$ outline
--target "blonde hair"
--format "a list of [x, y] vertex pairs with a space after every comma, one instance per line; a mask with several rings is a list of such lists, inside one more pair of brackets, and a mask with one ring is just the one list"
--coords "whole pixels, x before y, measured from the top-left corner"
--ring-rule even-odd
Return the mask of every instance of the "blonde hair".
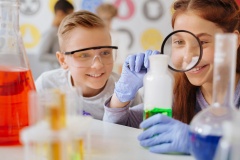
[[65, 17], [62, 21], [58, 29], [58, 38], [60, 46], [61, 47], [62, 42], [65, 37], [66, 39], [66, 37], [70, 31], [77, 27], [94, 28], [104, 28], [105, 26], [103, 20], [93, 13], [88, 11], [82, 10], [80, 11], [74, 12]]
[[104, 3], [100, 5], [96, 8], [96, 12], [97, 14], [104, 13], [110, 13], [111, 17], [112, 18], [116, 17], [118, 13], [118, 10], [114, 5], [106, 3]]

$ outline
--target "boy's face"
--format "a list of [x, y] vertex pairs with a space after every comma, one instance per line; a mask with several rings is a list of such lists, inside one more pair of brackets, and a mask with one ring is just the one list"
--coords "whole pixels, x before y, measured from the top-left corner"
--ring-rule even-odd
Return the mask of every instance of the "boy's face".
[[[78, 67], [73, 64], [73, 60], [74, 56], [70, 55], [64, 55], [57, 52], [59, 60], [61, 64], [64, 69], [69, 69], [72, 77], [72, 81], [75, 86], [81, 87], [84, 97], [90, 97], [96, 95], [101, 92], [105, 85], [112, 71], [113, 63], [109, 64], [103, 64], [97, 56], [92, 63], [90, 67]], [[63, 39], [61, 45], [62, 43], [62, 51], [67, 52], [77, 50], [85, 48], [100, 46], [111, 46], [111, 40], [109, 32], [104, 28], [97, 28], [91, 29], [80, 27], [78, 27], [69, 32], [67, 38]], [[90, 50], [89, 53], [98, 55], [99, 50]]]

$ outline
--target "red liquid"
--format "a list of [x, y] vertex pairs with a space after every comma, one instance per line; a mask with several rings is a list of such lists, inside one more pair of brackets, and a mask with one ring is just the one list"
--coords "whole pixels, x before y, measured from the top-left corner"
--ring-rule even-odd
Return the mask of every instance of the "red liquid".
[[23, 68], [19, 68], [0, 66], [0, 145], [16, 145], [20, 144], [19, 139], [19, 131], [24, 127], [29, 126], [28, 113], [28, 91], [35, 90], [35, 87], [31, 72], [31, 71]]

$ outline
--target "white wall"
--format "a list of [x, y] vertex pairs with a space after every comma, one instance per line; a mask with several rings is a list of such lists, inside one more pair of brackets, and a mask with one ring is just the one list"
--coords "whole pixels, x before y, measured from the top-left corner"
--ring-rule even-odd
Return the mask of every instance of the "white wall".
[[[123, 31], [122, 34], [125, 35], [128, 42], [129, 50], [131, 52], [137, 52], [142, 51], [148, 48], [159, 49], [161, 44], [162, 39], [171, 31], [170, 21], [171, 19], [171, 10], [170, 8], [173, 0], [69, 0], [74, 3], [76, 10], [83, 9], [82, 5], [86, 3], [93, 6], [98, 4], [102, 2], [107, 2], [112, 3], [118, 6], [119, 10], [119, 17], [114, 20], [113, 24], [113, 28], [118, 30], [121, 29], [128, 31], [127, 33]], [[42, 33], [51, 25], [53, 16], [52, 8], [56, 0], [21, 0], [20, 26], [23, 36], [24, 41], [26, 48], [29, 53], [35, 54], [38, 48]], [[128, 32], [132, 35], [133, 39], [129, 39]], [[87, 6], [88, 5], [84, 5], [86, 10]]]
[[[114, 20], [113, 24], [113, 28], [122, 32], [122, 38], [126, 41], [128, 48], [128, 53], [134, 53], [143, 51], [147, 49], [155, 49], [159, 50], [161, 46], [162, 41], [167, 34], [171, 32], [171, 5], [174, 0], [70, 0], [75, 6], [76, 10], [83, 9], [87, 9], [94, 12], [95, 7], [103, 2], [107, 2], [115, 4], [119, 9], [119, 16]], [[41, 36], [52, 23], [53, 15], [53, 7], [56, 1], [57, 0], [21, 0], [20, 15], [20, 28], [22, 33], [25, 46], [28, 54], [37, 54], [38, 49]], [[34, 70], [32, 69], [36, 74], [34, 75], [35, 79], [42, 71], [50, 69], [44, 64], [39, 65], [37, 60], [38, 56], [31, 55], [30, 64]]]

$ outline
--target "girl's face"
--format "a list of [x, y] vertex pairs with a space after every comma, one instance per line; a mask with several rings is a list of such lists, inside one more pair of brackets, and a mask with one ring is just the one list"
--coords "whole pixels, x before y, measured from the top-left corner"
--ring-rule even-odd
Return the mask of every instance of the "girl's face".
[[[101, 92], [105, 85], [112, 71], [113, 63], [109, 64], [103, 64], [99, 58], [95, 58], [91, 66], [82, 67], [78, 67], [73, 64], [73, 56], [69, 55], [62, 55], [61, 53], [62, 57], [62, 64], [61, 64], [64, 69], [69, 69], [71, 74], [74, 86], [79, 86], [82, 90], [83, 96], [89, 97], [94, 96]], [[111, 46], [111, 40], [109, 32], [106, 28], [100, 28], [90, 29], [81, 27], [77, 27], [68, 33], [70, 34], [63, 40], [63, 50], [66, 52], [77, 50], [85, 48], [101, 46]], [[98, 50], [83, 51], [92, 54], [97, 54], [100, 49]]]
[[215, 34], [218, 33], [223, 33], [223, 30], [217, 26], [213, 23], [204, 19], [197, 15], [193, 12], [186, 12], [188, 13], [181, 14], [177, 16], [174, 25], [174, 30], [186, 30], [191, 32], [197, 36], [200, 40], [202, 44], [203, 52], [202, 58], [200, 62], [196, 67], [189, 71], [185, 73], [191, 84], [195, 85], [196, 86], [201, 86], [205, 84], [212, 83], [213, 79], [213, 74], [214, 52], [214, 44]]

